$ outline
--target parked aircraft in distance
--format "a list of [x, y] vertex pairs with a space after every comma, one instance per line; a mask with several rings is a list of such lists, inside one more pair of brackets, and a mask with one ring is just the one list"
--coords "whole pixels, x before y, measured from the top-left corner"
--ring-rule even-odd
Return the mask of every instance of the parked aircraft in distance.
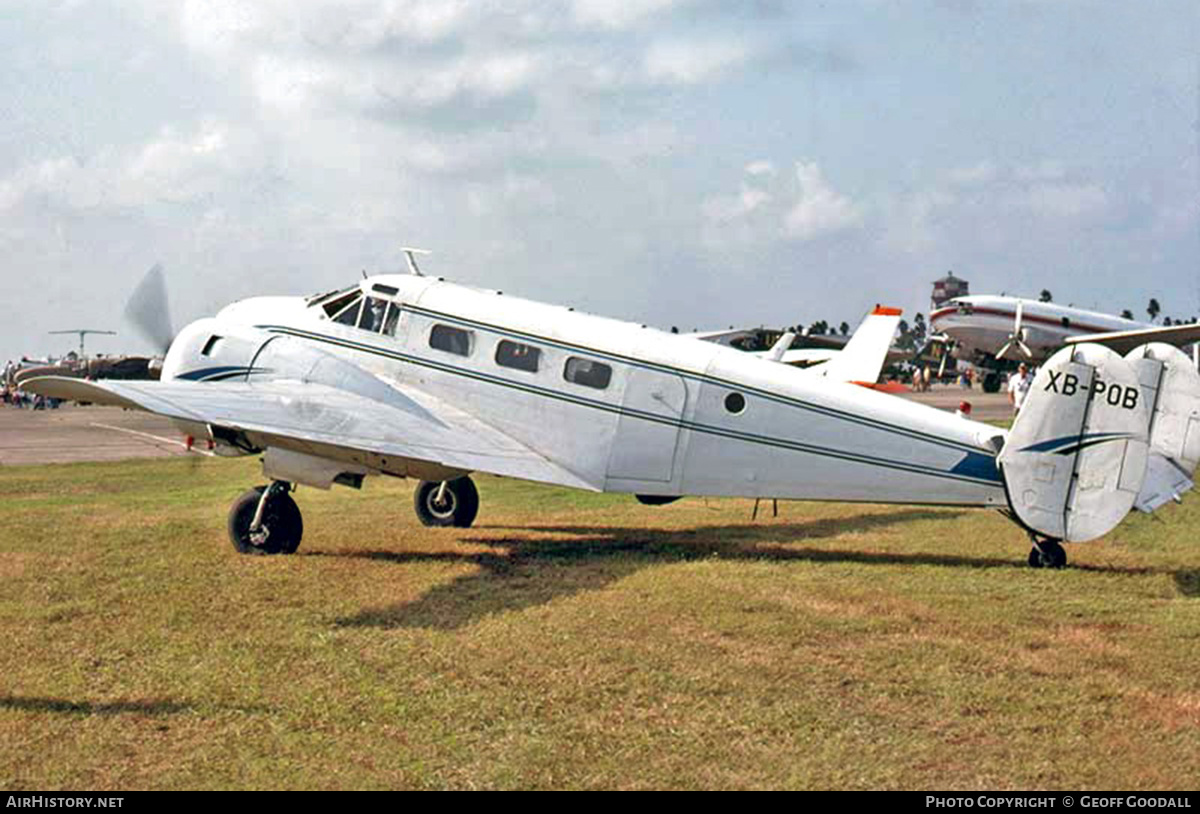
[[688, 335], [695, 338], [737, 348], [764, 358], [805, 369], [818, 375], [867, 386], [875, 384], [885, 365], [901, 360], [907, 356], [904, 352], [892, 349], [892, 342], [903, 310], [877, 305], [866, 315], [856, 331], [848, 337], [819, 335], [784, 331], [768, 349], [748, 350], [737, 343], [747, 340], [759, 341], [760, 337], [775, 335], [764, 329], [708, 332]]
[[1014, 367], [1017, 360], [1039, 364], [1065, 345], [1085, 341], [1096, 341], [1123, 351], [1152, 340], [1178, 346], [1200, 341], [1200, 325], [1156, 326], [1098, 312], [1017, 297], [986, 295], [969, 295], [948, 300], [930, 314], [930, 325], [935, 333], [949, 340], [950, 354], [985, 369], [984, 389], [992, 393], [999, 388], [1001, 369]]
[[471, 526], [480, 500], [469, 473], [479, 471], [590, 490], [629, 493], [650, 504], [667, 503], [687, 494], [983, 507], [1004, 511], [1032, 538], [1031, 565], [1058, 567], [1067, 560], [1059, 541], [1086, 541], [1107, 533], [1133, 507], [1149, 511], [1189, 488], [1200, 450], [1200, 377], [1179, 350], [1159, 344], [1143, 345], [1125, 357], [1095, 344], [1064, 350], [1044, 364], [1025, 407], [1010, 432], [874, 391], [824, 378], [708, 342], [419, 275], [413, 275], [375, 275], [344, 289], [308, 297], [263, 297], [239, 301], [181, 331], [170, 346], [159, 382], [91, 382], [50, 376], [29, 381], [26, 389], [50, 396], [121, 405], [168, 416], [183, 433], [227, 455], [260, 455], [268, 485], [252, 489], [233, 503], [228, 523], [233, 545], [242, 553], [291, 553], [304, 531], [293, 485], [361, 487], [368, 474], [416, 478], [415, 511], [425, 525]]

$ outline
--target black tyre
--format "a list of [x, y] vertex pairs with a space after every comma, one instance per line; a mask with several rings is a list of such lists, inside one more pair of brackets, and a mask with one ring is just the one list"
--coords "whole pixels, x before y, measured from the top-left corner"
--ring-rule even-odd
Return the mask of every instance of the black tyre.
[[291, 554], [297, 550], [303, 536], [303, 524], [300, 510], [288, 493], [279, 493], [270, 498], [265, 507], [260, 531], [252, 536], [249, 529], [265, 486], [258, 486], [244, 493], [236, 500], [231, 508], [228, 519], [229, 536], [236, 550], [240, 553], [250, 555]]
[[1045, 568], [1060, 569], [1066, 566], [1067, 560], [1066, 552], [1058, 542], [1053, 540], [1041, 541], [1039, 546], [1031, 548], [1028, 561], [1030, 566], [1034, 568]]
[[414, 507], [418, 518], [424, 526], [450, 526], [464, 528], [470, 527], [476, 518], [479, 507], [479, 495], [473, 482], [468, 476], [446, 482], [446, 487], [440, 501], [437, 497], [442, 483], [421, 481], [414, 494]]
[[984, 377], [981, 385], [984, 392], [989, 393], [995, 393], [1000, 391], [1002, 380], [1000, 374], [993, 372], [989, 372]]

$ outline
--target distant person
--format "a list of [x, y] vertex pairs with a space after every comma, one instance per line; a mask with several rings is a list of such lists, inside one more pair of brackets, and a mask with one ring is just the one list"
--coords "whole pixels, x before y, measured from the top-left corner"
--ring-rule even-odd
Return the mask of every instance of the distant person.
[[1033, 377], [1026, 364], [1022, 362], [1018, 367], [1018, 371], [1011, 376], [1008, 383], [1008, 399], [1013, 409], [1014, 416], [1018, 414], [1031, 388], [1033, 381]]

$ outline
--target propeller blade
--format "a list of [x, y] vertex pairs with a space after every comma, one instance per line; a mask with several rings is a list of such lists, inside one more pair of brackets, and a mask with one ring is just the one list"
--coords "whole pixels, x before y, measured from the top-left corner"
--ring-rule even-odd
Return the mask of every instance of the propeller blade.
[[163, 272], [161, 264], [155, 264], [149, 270], [135, 289], [125, 308], [125, 315], [143, 337], [161, 353], [165, 354], [173, 339], [174, 335], [168, 311], [168, 304]]
[[1022, 325], [1023, 313], [1023, 302], [1018, 300], [1016, 309], [1014, 327], [1008, 338], [1008, 341], [996, 352], [996, 358], [1005, 358], [1006, 354], [1014, 344], [1028, 357], [1032, 357], [1032, 353], [1028, 347], [1023, 341], [1024, 338]]

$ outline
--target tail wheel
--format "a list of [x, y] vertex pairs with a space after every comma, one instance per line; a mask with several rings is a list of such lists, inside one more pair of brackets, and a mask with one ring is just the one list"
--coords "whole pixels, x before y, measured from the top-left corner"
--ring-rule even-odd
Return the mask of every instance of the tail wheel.
[[290, 554], [296, 551], [302, 539], [303, 525], [301, 512], [292, 497], [284, 490], [268, 496], [263, 512], [260, 528], [254, 532], [250, 529], [266, 486], [258, 486], [244, 493], [233, 503], [228, 518], [228, 529], [230, 538], [236, 550], [242, 554], [253, 555]]
[[1061, 544], [1057, 541], [1047, 539], [1035, 544], [1030, 552], [1028, 561], [1030, 566], [1034, 568], [1042, 568], [1061, 569], [1067, 565], [1067, 555]]
[[470, 527], [477, 516], [479, 505], [479, 495], [473, 482], [468, 476], [445, 482], [420, 482], [414, 494], [414, 507], [418, 518], [424, 526], [450, 526], [464, 528]]

